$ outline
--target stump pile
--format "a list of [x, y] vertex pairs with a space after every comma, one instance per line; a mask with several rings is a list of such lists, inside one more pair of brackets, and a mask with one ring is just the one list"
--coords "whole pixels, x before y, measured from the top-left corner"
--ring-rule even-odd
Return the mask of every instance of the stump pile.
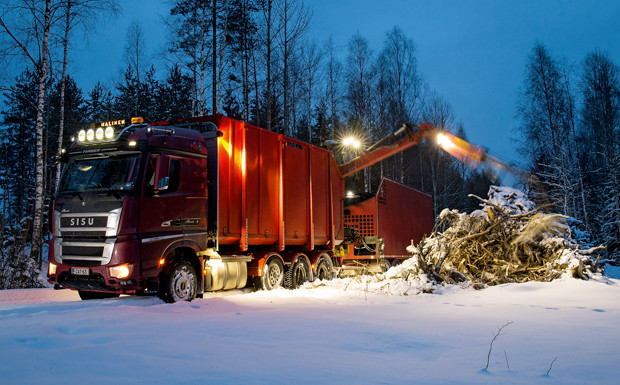
[[538, 207], [520, 191], [511, 188], [491, 186], [487, 200], [477, 197], [481, 202], [481, 209], [468, 214], [446, 209], [438, 217], [433, 233], [416, 246], [408, 249], [413, 255], [412, 261], [395, 273], [402, 278], [406, 277], [425, 275], [432, 281], [441, 284], [470, 282], [476, 287], [526, 281], [549, 281], [566, 274], [583, 280], [599, 270], [597, 266], [597, 253], [603, 247], [596, 247], [582, 250], [577, 242], [573, 240], [566, 216], [549, 212], [554, 204], [545, 205]]

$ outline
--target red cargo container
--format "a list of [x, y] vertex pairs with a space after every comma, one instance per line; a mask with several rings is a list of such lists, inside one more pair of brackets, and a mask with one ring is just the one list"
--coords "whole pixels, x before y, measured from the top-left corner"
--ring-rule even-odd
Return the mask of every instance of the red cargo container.
[[[217, 191], [218, 223], [218, 241], [221, 249], [241, 252], [256, 250], [255, 246], [271, 246], [272, 250], [283, 251], [287, 249], [306, 251], [318, 249], [329, 250], [342, 242], [343, 236], [341, 215], [342, 211], [343, 180], [331, 151], [216, 114], [211, 120], [223, 134], [218, 140], [217, 153], [218, 187]], [[208, 162], [215, 158], [213, 153], [208, 151]]]

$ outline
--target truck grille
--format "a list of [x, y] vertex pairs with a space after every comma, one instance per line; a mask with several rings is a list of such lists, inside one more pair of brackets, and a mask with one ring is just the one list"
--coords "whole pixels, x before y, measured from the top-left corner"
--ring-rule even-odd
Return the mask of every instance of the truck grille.
[[55, 212], [55, 227], [56, 237], [54, 247], [56, 260], [60, 263], [70, 263], [70, 261], [80, 261], [81, 265], [104, 265], [110, 262], [115, 242], [122, 209], [119, 208], [108, 212], [98, 213], [63, 213]]
[[[62, 247], [63, 257], [66, 258], [70, 256], [76, 256], [80, 255], [92, 257], [101, 256], [103, 255], [103, 250], [104, 248], [102, 243], [101, 247], [97, 246], [93, 247], [87, 247], [83, 245], [75, 246], [69, 246], [63, 245]], [[74, 241], [72, 244], [76, 244]]]

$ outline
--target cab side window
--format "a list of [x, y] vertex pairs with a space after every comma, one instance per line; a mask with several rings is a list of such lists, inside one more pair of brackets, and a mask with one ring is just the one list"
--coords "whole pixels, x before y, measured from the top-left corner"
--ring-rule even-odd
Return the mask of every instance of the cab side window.
[[[178, 191], [180, 178], [180, 161], [176, 158], [171, 158], [169, 172], [169, 179], [168, 188], [157, 192], [157, 195], [169, 194]], [[152, 155], [149, 159], [149, 163], [147, 167], [146, 180], [145, 193], [150, 196], [155, 195], [155, 168], [157, 157], [157, 155]]]

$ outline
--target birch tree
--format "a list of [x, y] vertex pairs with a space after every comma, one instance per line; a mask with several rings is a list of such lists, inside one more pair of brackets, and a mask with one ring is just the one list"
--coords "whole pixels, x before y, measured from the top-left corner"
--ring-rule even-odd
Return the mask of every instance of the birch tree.
[[324, 98], [328, 107], [327, 118], [327, 122], [330, 130], [329, 134], [331, 139], [335, 139], [335, 131], [341, 120], [342, 98], [343, 66], [337, 55], [335, 45], [331, 36], [326, 43], [324, 48], [325, 64], [323, 71], [325, 75], [325, 85]]
[[[462, 190], [462, 180], [459, 174], [457, 162], [452, 157], [441, 150], [437, 146], [425, 144], [421, 149], [424, 151], [426, 160], [430, 173], [429, 178], [433, 199], [434, 213], [436, 217], [439, 214], [440, 210], [447, 207], [458, 207], [459, 205], [455, 200], [462, 200], [460, 193]], [[436, 92], [432, 92], [427, 101], [422, 112], [422, 120], [431, 124], [435, 127], [445, 131], [452, 132], [454, 131], [456, 119], [452, 108], [450, 104], [446, 102], [444, 98]]]
[[553, 58], [544, 46], [538, 42], [533, 48], [526, 66], [524, 82], [517, 110], [517, 116], [520, 121], [519, 129], [523, 138], [520, 150], [527, 160], [532, 170], [542, 183], [535, 187], [541, 198], [561, 202], [564, 213], [574, 217], [577, 213], [574, 198], [578, 192], [578, 175], [574, 167], [575, 159], [571, 146], [572, 136], [570, 118], [566, 113], [572, 110], [572, 101], [566, 91], [564, 73], [557, 59]]
[[255, 97], [257, 91], [255, 87], [252, 87], [252, 60], [256, 54], [257, 42], [257, 38], [256, 34], [258, 29], [254, 16], [258, 9], [255, 0], [232, 0], [232, 14], [230, 18], [230, 43], [234, 60], [238, 65], [239, 74], [238, 77], [234, 77], [236, 81], [241, 83], [242, 102], [241, 111], [241, 118], [245, 121], [250, 121], [250, 99], [253, 88]]
[[291, 109], [296, 101], [290, 96], [295, 90], [293, 85], [295, 82], [291, 75], [291, 69], [295, 64], [291, 62], [297, 59], [296, 51], [300, 49], [303, 42], [303, 38], [308, 29], [311, 18], [311, 12], [300, 0], [282, 0], [277, 3], [276, 11], [280, 21], [281, 27], [280, 40], [278, 43], [280, 60], [282, 68], [282, 93], [283, 115], [285, 133], [289, 131], [294, 121], [291, 118]]
[[[104, 13], [115, 17], [120, 11], [119, 6], [115, 0], [64, 0], [62, 7], [64, 14], [62, 18], [64, 23], [62, 35], [62, 45], [63, 49], [62, 70], [60, 96], [60, 117], [58, 129], [58, 154], [61, 151], [63, 144], [65, 124], [65, 94], [71, 33], [77, 30], [82, 31], [86, 36], [93, 30], [92, 26], [94, 21], [98, 20]], [[58, 183], [61, 169], [61, 164], [56, 165], [55, 181]]]
[[[422, 112], [422, 89], [423, 82], [418, 70], [415, 48], [413, 41], [405, 36], [400, 28], [394, 27], [386, 36], [384, 47], [380, 55], [379, 61], [382, 75], [381, 87], [384, 98], [382, 104], [384, 108], [383, 118], [381, 122], [387, 132], [383, 131], [382, 136], [387, 134], [404, 123], [418, 123]], [[390, 161], [399, 172], [395, 172], [393, 177], [401, 183], [405, 183], [405, 157], [413, 155], [411, 150], [399, 154], [396, 160]]]
[[[377, 139], [374, 122], [374, 94], [373, 89], [376, 79], [373, 65], [374, 55], [366, 39], [358, 33], [350, 39], [347, 48], [346, 69], [346, 106], [345, 113], [347, 126], [347, 130], [359, 137], [364, 138], [367, 144]], [[357, 187], [356, 190], [360, 191], [370, 191], [370, 176], [368, 168], [364, 169], [362, 185]]]
[[166, 23], [171, 32], [169, 43], [169, 52], [172, 56], [175, 63], [182, 63], [192, 75], [194, 82], [192, 109], [194, 116], [203, 116], [206, 112], [207, 71], [212, 45], [211, 37], [212, 0], [172, 0], [171, 5], [171, 11]]
[[[52, 4], [52, 0], [46, 0], [42, 2], [37, 2], [24, 0], [4, 6], [0, 18], [0, 30], [3, 34], [8, 36], [8, 40], [12, 43], [6, 48], [11, 55], [18, 52], [21, 56], [25, 57], [36, 70], [38, 75], [37, 98], [37, 111], [35, 133], [35, 196], [33, 214], [31, 245], [31, 252], [33, 256], [39, 256], [42, 242], [43, 220], [44, 178], [43, 140], [45, 99], [48, 76], [49, 44], [52, 22], [58, 10], [58, 3]], [[19, 25], [26, 21], [30, 20], [34, 29], [20, 36], [20, 29], [10, 24], [11, 21]], [[32, 45], [32, 39], [36, 40], [36, 44]], [[10, 19], [7, 21], [7, 13]]]

